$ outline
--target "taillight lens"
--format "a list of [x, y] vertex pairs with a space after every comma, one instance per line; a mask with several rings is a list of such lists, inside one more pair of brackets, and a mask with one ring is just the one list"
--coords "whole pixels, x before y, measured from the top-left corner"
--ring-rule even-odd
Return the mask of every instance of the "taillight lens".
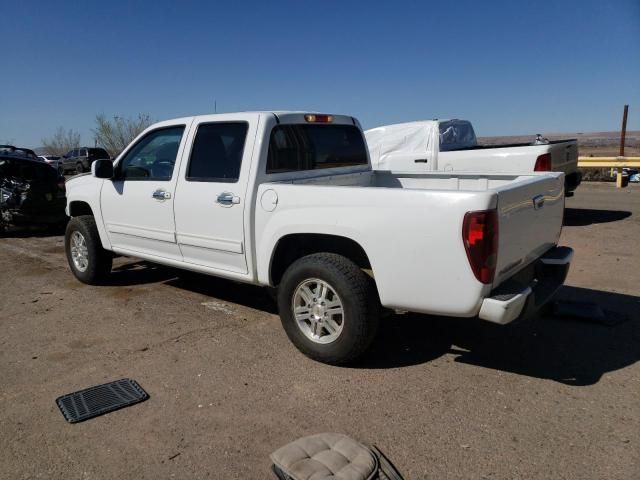
[[468, 259], [472, 270], [476, 278], [483, 284], [491, 284], [494, 278], [496, 266], [498, 249], [498, 225], [497, 210], [466, 212], [463, 223], [463, 241]]
[[551, 154], [547, 153], [541, 155], [537, 157], [534, 169], [534, 171], [551, 171], [552, 161]]
[[57, 184], [58, 188], [62, 191], [65, 192], [66, 190], [64, 177], [59, 177]]

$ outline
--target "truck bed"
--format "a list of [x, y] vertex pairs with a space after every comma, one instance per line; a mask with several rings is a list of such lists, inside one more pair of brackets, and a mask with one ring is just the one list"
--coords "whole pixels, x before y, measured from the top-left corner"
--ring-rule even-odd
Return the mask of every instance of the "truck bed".
[[[535, 146], [535, 144], [531, 142], [522, 142], [518, 143], [514, 143], [492, 144], [482, 144], [473, 146], [469, 146], [458, 148], [451, 148], [446, 151], [449, 151], [480, 150], [485, 149], [494, 149], [514, 147], [518, 147]], [[577, 139], [561, 139], [559, 140], [550, 140], [547, 144], [551, 145], [569, 142], [577, 142]]]
[[[335, 175], [323, 175], [262, 184], [257, 195], [261, 199], [265, 190], [273, 190], [278, 199], [273, 215], [257, 209], [256, 230], [267, 237], [285, 232], [289, 223], [307, 222], [309, 231], [328, 234], [340, 232], [347, 228], [367, 252], [371, 252], [372, 270], [379, 286], [383, 305], [427, 313], [457, 316], [475, 316], [481, 306], [476, 302], [557, 244], [561, 229], [563, 212], [563, 173], [547, 173], [524, 175], [506, 174], [398, 173], [378, 171]], [[500, 234], [494, 281], [491, 285], [482, 284], [475, 279], [469, 265], [462, 241], [462, 220], [467, 212], [497, 209]], [[406, 277], [404, 282], [393, 282], [398, 275]], [[257, 243], [269, 247], [270, 240]]]

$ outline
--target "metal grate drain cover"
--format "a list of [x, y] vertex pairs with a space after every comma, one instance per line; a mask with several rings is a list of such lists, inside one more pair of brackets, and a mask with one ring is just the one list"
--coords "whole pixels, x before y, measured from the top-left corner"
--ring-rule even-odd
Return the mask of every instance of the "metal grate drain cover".
[[149, 396], [136, 381], [129, 379], [121, 379], [61, 396], [56, 399], [56, 403], [66, 420], [71, 423], [79, 422], [125, 407], [147, 400]]

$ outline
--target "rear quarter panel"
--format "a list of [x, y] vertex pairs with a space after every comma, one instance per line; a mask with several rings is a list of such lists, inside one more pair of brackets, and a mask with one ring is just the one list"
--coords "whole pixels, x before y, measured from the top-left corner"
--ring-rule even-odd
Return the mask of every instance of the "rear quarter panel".
[[533, 171], [537, 157], [548, 151], [548, 145], [536, 146], [514, 147], [488, 149], [438, 152], [437, 169], [447, 171], [469, 171], [493, 173], [524, 173]]
[[447, 171], [470, 171], [490, 173], [524, 173], [533, 172], [538, 156], [548, 153], [552, 154], [552, 170], [556, 172], [570, 173], [577, 170], [577, 160], [578, 154], [576, 141], [567, 141], [553, 144], [543, 145], [517, 146], [511, 147], [438, 152], [437, 169]]
[[[279, 240], [286, 235], [296, 233], [320, 233], [344, 236], [358, 242], [368, 255], [382, 304], [387, 307], [426, 313], [465, 317], [477, 314], [482, 296], [491, 288], [478, 283], [469, 266], [462, 240], [462, 219], [467, 211], [494, 208], [497, 202], [495, 193], [481, 192], [430, 191], [414, 189], [299, 185], [279, 183], [265, 183], [258, 188], [255, 220], [258, 280], [263, 284], [270, 284], [269, 270], [272, 255]], [[278, 197], [275, 209], [267, 211], [261, 203], [261, 198], [273, 198], [274, 194]]]

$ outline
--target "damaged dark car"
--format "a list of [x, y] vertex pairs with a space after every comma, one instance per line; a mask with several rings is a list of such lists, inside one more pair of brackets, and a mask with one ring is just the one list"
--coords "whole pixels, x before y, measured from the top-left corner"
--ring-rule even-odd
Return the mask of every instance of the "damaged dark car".
[[57, 171], [47, 164], [39, 160], [32, 150], [4, 145], [0, 145], [0, 232], [7, 230], [12, 227], [26, 227], [47, 228], [63, 226], [67, 219], [65, 209], [66, 204], [64, 178], [60, 176]]

